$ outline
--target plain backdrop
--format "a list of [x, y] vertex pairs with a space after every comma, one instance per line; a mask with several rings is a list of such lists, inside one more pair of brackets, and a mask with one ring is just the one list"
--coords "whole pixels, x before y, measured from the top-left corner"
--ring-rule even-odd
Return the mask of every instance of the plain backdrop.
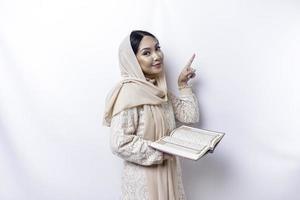
[[199, 100], [201, 120], [195, 127], [225, 132], [226, 135], [214, 153], [210, 154], [196, 162], [182, 159], [183, 178], [186, 194], [189, 200], [266, 200], [299, 199], [300, 169], [299, 119], [300, 113], [300, 68], [300, 2], [295, 0], [217, 0], [205, 1], [153, 0], [149, 1], [137, 0], [104, 1], [96, 0], [0, 0], [0, 200], [114, 200], [120, 198], [122, 160], [111, 153], [109, 143], [109, 128], [101, 126], [106, 93], [121, 79], [118, 64], [118, 47], [123, 38], [134, 29], [148, 30], [157, 36], [164, 51], [169, 90], [178, 94], [176, 81], [179, 73], [192, 54], [197, 53], [193, 66], [197, 71], [197, 77], [190, 82]]

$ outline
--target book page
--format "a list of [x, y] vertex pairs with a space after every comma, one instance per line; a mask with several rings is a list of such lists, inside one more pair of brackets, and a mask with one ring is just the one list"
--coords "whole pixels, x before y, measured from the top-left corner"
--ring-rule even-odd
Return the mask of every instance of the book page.
[[194, 149], [183, 147], [185, 146], [182, 146], [172, 143], [167, 142], [163, 140], [162, 140], [157, 143], [162, 144], [167, 147], [171, 147], [176, 149], [179, 150], [186, 152], [192, 153], [195, 154], [199, 153], [199, 151]]
[[177, 129], [172, 133], [172, 137], [192, 143], [199, 145], [207, 145], [211, 147], [213, 147], [218, 140], [221, 139], [221, 135], [219, 133], [208, 131], [196, 129], [188, 127], [182, 126]]
[[165, 142], [165, 141], [161, 139], [161, 140], [151, 143], [151, 145], [152, 147], [164, 152], [175, 155], [187, 158], [194, 160], [197, 160], [208, 152], [209, 148], [208, 146], [204, 146], [202, 150], [198, 151], [200, 150], [189, 149], [191, 148], [181, 146], [173, 143]]
[[195, 153], [198, 153], [202, 151], [207, 145], [197, 144], [182, 140], [178, 138], [174, 137], [167, 136], [161, 139], [167, 143], [172, 144], [177, 146], [182, 147], [195, 151]]

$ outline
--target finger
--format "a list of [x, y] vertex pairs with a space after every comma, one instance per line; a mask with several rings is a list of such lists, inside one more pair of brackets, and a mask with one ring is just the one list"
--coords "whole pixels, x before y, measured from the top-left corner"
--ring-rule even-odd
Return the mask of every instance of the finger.
[[186, 72], [189, 74], [191, 73], [195, 73], [196, 71], [196, 69], [189, 67]]
[[190, 67], [195, 57], [195, 52], [189, 60], [187, 64], [186, 65], [187, 68]]
[[191, 78], [193, 74], [191, 73], [187, 75], [187, 78], [190, 79], [191, 79]]
[[190, 67], [188, 71], [191, 73], [193, 73], [197, 70], [195, 69], [191, 67]]
[[197, 75], [195, 73], [192, 73], [191, 78], [193, 78]]
[[194, 73], [192, 73], [188, 75], [188, 79], [191, 79], [195, 77], [197, 75]]
[[194, 69], [188, 73], [187, 76], [189, 79], [192, 78], [194, 78], [196, 76], [196, 72], [195, 74], [196, 70]]

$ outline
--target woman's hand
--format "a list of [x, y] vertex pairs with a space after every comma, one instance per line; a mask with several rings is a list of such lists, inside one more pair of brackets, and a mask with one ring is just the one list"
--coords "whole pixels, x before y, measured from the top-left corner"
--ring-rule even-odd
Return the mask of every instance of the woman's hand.
[[178, 86], [179, 88], [183, 88], [187, 86], [187, 83], [188, 81], [196, 76], [195, 72], [196, 70], [191, 67], [191, 65], [195, 57], [195, 54], [193, 54], [193, 55], [189, 60], [185, 67], [183, 69], [178, 78]]

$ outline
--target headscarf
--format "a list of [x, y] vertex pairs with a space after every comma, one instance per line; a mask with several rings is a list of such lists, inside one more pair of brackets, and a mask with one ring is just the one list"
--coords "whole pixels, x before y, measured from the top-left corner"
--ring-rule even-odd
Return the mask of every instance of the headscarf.
[[[166, 80], [164, 70], [160, 73], [156, 79], [157, 85], [155, 85], [147, 80], [143, 73], [143, 72], [132, 49], [130, 42], [130, 36], [127, 36], [120, 45], [119, 50], [119, 62], [122, 79], [111, 91], [109, 95], [107, 96], [103, 124], [110, 127], [112, 117], [124, 110], [142, 105], [144, 109], [145, 125], [143, 136], [145, 140], [155, 141], [164, 136], [169, 134], [170, 130], [167, 128], [163, 109], [162, 109], [161, 104], [168, 101]], [[177, 199], [178, 198], [176, 174], [176, 160], [165, 160], [162, 164], [147, 166], [146, 173], [149, 190], [150, 199], [155, 200]]]

